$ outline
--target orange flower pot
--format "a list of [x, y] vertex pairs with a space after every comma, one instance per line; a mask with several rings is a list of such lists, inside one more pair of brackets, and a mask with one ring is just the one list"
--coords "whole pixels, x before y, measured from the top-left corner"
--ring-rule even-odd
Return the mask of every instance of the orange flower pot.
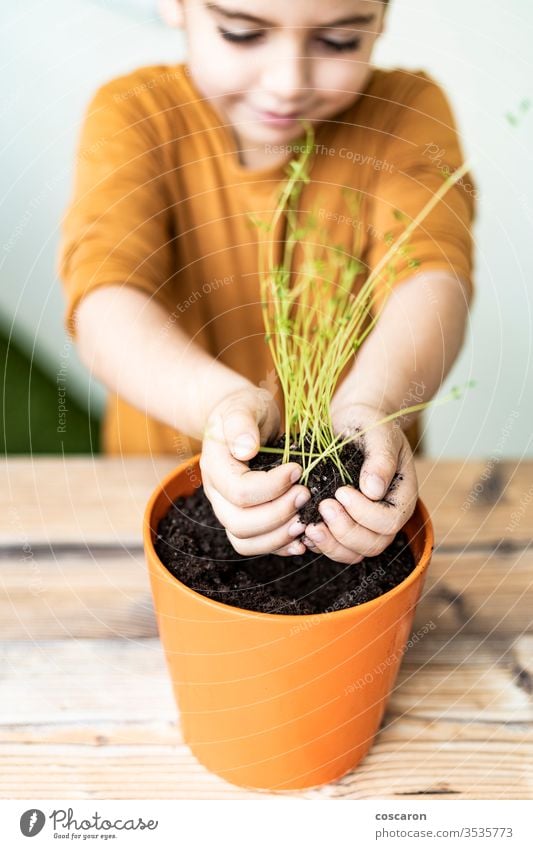
[[158, 558], [153, 545], [158, 523], [178, 496], [190, 495], [201, 482], [198, 455], [181, 464], [162, 481], [148, 502], [144, 523], [144, 542], [158, 627], [180, 712], [184, 738], [197, 758], [209, 769], [236, 785], [274, 790], [292, 790], [329, 783], [355, 767], [369, 750], [377, 732], [402, 659], [433, 548], [433, 529], [426, 509], [419, 499], [415, 512], [405, 528], [417, 567], [402, 583], [380, 597], [351, 608], [314, 615], [290, 615], [258, 613], [219, 603], [190, 589], [170, 574]]

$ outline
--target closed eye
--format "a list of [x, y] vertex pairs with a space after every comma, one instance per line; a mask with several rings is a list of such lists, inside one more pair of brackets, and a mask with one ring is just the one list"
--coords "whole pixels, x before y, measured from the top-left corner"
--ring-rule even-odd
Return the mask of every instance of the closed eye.
[[[217, 27], [218, 31], [224, 39], [230, 42], [244, 45], [259, 41], [264, 35], [263, 31], [235, 32], [226, 30], [221, 27]], [[360, 47], [361, 39], [356, 38], [343, 42], [338, 42], [323, 38], [318, 38], [317, 41], [324, 47], [335, 52], [347, 52], [356, 50]]]
[[225, 40], [237, 43], [247, 43], [258, 40], [262, 35], [262, 31], [257, 31], [241, 32], [241, 33], [229, 31], [217, 26], [219, 32]]
[[334, 50], [335, 52], [350, 51], [358, 49], [360, 45], [360, 38], [356, 38], [349, 41], [343, 42], [339, 42], [331, 41], [327, 39], [319, 39], [322, 43], [330, 49]]

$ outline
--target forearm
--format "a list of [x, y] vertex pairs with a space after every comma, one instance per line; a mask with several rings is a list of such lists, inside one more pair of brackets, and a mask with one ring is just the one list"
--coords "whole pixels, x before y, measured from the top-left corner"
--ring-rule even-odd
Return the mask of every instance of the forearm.
[[209, 411], [223, 398], [232, 392], [252, 385], [248, 380], [216, 360], [191, 340], [176, 322], [172, 323], [163, 307], [141, 291], [132, 287], [116, 285], [97, 288], [81, 300], [77, 312], [77, 337], [80, 356], [86, 366], [105, 386], [148, 415], [192, 437], [202, 438]]
[[[354, 402], [367, 404], [391, 413], [430, 400], [446, 377], [462, 346], [468, 311], [468, 303], [463, 286], [455, 278], [444, 272], [432, 271], [425, 274], [421, 273], [404, 282], [392, 292], [375, 326], [362, 347], [349, 374], [337, 393], [336, 403]], [[418, 414], [401, 416], [401, 426], [405, 429]]]

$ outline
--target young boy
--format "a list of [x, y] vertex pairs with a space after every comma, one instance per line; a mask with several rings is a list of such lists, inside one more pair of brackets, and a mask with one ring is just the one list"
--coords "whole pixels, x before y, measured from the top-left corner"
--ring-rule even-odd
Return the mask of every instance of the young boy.
[[[63, 223], [60, 270], [68, 301], [67, 326], [86, 365], [111, 391], [104, 426], [104, 449], [109, 453], [179, 452], [185, 457], [200, 449], [204, 488], [235, 549], [243, 555], [304, 553], [306, 547], [348, 564], [382, 552], [415, 509], [417, 485], [410, 443], [417, 440], [412, 416], [368, 431], [359, 491], [345, 485], [319, 506], [324, 522], [304, 528], [295, 515], [311, 494], [297, 482], [301, 468], [293, 462], [267, 472], [249, 471], [247, 461], [279, 430], [284, 407], [263, 332], [258, 279], [258, 232], [250, 226], [249, 214], [265, 218], [274, 210], [288, 162], [303, 139], [303, 118], [315, 129], [315, 152], [310, 183], [304, 187], [299, 206], [310, 211], [320, 200], [319, 214], [331, 229], [331, 242], [350, 248], [358, 227], [367, 274], [387, 252], [389, 236], [398, 237], [406, 226], [395, 210], [412, 219], [443, 183], [443, 167], [453, 172], [463, 160], [451, 110], [440, 88], [425, 73], [377, 69], [370, 64], [373, 47], [384, 26], [386, 3], [381, 0], [217, 0], [175, 0], [173, 11], [188, 40], [188, 63], [142, 68], [103, 85], [94, 96], [85, 119], [77, 161], [75, 191]], [[420, 264], [416, 272], [400, 257], [395, 285], [375, 327], [341, 381], [332, 402], [335, 430], [366, 426], [401, 408], [432, 398], [460, 351], [472, 292], [471, 272], [473, 193], [465, 179], [448, 193], [408, 241]], [[361, 192], [362, 204], [357, 220], [346, 215], [342, 188]], [[382, 500], [396, 471], [402, 476], [389, 505]], [[282, 239], [273, 243], [279, 261]]]

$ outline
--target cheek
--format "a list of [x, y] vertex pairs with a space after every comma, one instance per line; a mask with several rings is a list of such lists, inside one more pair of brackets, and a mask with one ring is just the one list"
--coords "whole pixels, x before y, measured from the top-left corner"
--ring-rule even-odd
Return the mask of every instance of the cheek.
[[317, 70], [316, 78], [319, 82], [317, 89], [321, 94], [323, 100], [335, 105], [349, 105], [354, 100], [354, 94], [362, 91], [371, 72], [367, 64], [362, 59], [355, 62], [323, 62]]
[[[207, 48], [205, 40], [195, 58], [190, 50], [191, 68], [195, 68], [194, 75], [205, 94], [210, 97], [226, 97], [247, 90], [252, 84], [252, 62], [242, 53], [225, 46], [217, 36]], [[206, 52], [215, 57], [206, 62]]]

